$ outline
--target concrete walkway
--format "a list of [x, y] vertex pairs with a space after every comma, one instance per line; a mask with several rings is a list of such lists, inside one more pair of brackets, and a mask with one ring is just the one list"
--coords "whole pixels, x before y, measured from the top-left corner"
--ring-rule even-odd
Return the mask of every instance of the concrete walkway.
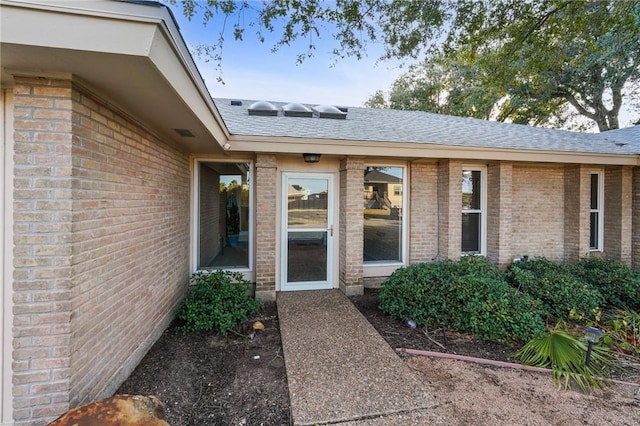
[[429, 409], [436, 405], [425, 386], [376, 331], [344, 294], [338, 290], [282, 292], [277, 295], [277, 304], [290, 397], [293, 425], [336, 424], [362, 425], [367, 424], [424, 424], [429, 417]]

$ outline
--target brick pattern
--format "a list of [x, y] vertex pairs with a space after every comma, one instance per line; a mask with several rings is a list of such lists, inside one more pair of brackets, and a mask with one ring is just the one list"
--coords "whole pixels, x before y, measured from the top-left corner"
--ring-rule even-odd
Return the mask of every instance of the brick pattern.
[[631, 167], [625, 166], [620, 166], [616, 167], [606, 167], [604, 177], [604, 256], [618, 259], [630, 264], [631, 260], [632, 230], [631, 228], [632, 206], [632, 181], [633, 171]]
[[640, 167], [634, 167], [632, 179], [633, 179], [632, 186], [632, 264], [633, 268], [640, 270]]
[[73, 119], [74, 127], [73, 258], [72, 265], [73, 293], [71, 402], [74, 406], [112, 394], [133, 369], [169, 323], [186, 288], [189, 274], [190, 186], [190, 168], [188, 156], [174, 149], [89, 94], [77, 89], [73, 95]]
[[512, 230], [512, 256], [519, 257], [524, 255], [535, 256], [543, 256], [553, 260], [563, 260], [564, 254], [564, 166], [541, 166], [513, 165]]
[[258, 154], [256, 160], [256, 267], [256, 297], [263, 300], [275, 300], [276, 280], [276, 252], [277, 188], [277, 160], [275, 155], [269, 154]]
[[591, 169], [584, 165], [566, 165], [564, 169], [564, 260], [570, 262], [576, 262], [581, 258], [590, 254], [590, 211], [591, 177]]
[[438, 228], [437, 230], [438, 204], [437, 195], [438, 167], [436, 163], [421, 163], [415, 162], [410, 165], [409, 194], [409, 230], [408, 234], [409, 242], [409, 263], [430, 262], [437, 254]]
[[439, 163], [438, 171], [439, 177], [438, 181], [439, 213], [439, 240], [438, 260], [443, 259], [447, 259], [456, 260], [460, 258], [461, 254], [462, 212], [462, 192], [461, 188], [462, 170], [462, 162], [455, 160], [444, 160]]
[[503, 270], [510, 264], [513, 259], [513, 255], [511, 247], [512, 237], [512, 224], [513, 168], [512, 163], [506, 162], [497, 162], [490, 164], [487, 168], [487, 259]]
[[72, 150], [72, 82], [43, 79], [16, 77], [14, 90], [15, 164], [14, 191], [14, 281], [13, 372], [14, 418], [17, 424], [36, 424], [69, 408], [69, 397], [71, 356], [72, 278], [71, 269], [72, 249], [72, 206], [73, 166], [70, 154]]
[[364, 218], [363, 213], [364, 161], [359, 158], [347, 157], [340, 162], [340, 210], [339, 233], [340, 237], [339, 246], [339, 284], [342, 291], [349, 296], [363, 294], [364, 290], [363, 275], [363, 260]]
[[110, 395], [129, 374], [168, 324], [186, 288], [189, 271], [189, 159], [71, 82], [32, 78], [16, 78], [15, 96], [16, 126], [16, 188], [14, 193], [15, 279], [14, 399], [16, 424], [42, 424], [73, 406]]

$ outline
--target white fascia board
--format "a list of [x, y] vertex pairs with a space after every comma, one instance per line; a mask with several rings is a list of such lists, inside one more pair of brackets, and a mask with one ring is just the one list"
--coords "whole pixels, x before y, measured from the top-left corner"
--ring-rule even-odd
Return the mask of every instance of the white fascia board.
[[29, 1], [3, 0], [0, 4], [0, 39], [3, 43], [101, 53], [147, 57], [172, 87], [187, 107], [191, 109], [222, 147], [227, 142], [228, 132], [214, 104], [206, 86], [168, 9], [163, 6], [144, 5], [114, 1]]
[[284, 137], [255, 136], [251, 137], [235, 135], [231, 135], [229, 139], [233, 152], [268, 152], [297, 154], [307, 152], [311, 152], [328, 155], [345, 155], [373, 157], [392, 157], [414, 159], [427, 158], [493, 161], [534, 162], [543, 163], [563, 163], [640, 166], [640, 155], [623, 154], [619, 155], [610, 154], [506, 149], [453, 146], [419, 143], [364, 141], [321, 139], [311, 139]]
[[[171, 83], [177, 93], [200, 120], [219, 143], [221, 147], [227, 142], [229, 134], [227, 129], [215, 106], [211, 97], [194, 64], [191, 68], [187, 63], [192, 61], [190, 55], [184, 56], [184, 52], [179, 52], [179, 46], [167, 44], [176, 40], [168, 38], [166, 33], [156, 32], [149, 54], [149, 58], [162, 75]], [[181, 61], [175, 61], [175, 55], [180, 55]]]

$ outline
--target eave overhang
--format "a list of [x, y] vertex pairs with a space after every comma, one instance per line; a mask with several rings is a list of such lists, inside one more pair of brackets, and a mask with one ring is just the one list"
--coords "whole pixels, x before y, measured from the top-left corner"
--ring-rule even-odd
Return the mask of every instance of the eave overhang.
[[312, 152], [330, 156], [348, 156], [415, 159], [457, 159], [479, 161], [502, 161], [577, 164], [640, 166], [640, 156], [625, 154], [609, 154], [582, 152], [573, 152], [534, 150], [456, 146], [438, 144], [378, 141], [371, 141], [301, 138], [266, 136], [230, 135], [229, 140], [234, 152], [256, 152], [294, 154], [301, 154], [307, 152]]
[[[3, 0], [0, 4], [0, 59], [2, 87], [11, 86], [14, 75], [53, 76], [69, 75], [122, 111], [132, 116], [156, 133], [190, 153], [218, 154], [225, 152], [223, 146], [227, 143], [228, 133], [190, 54], [168, 9], [164, 6], [113, 1], [67, 1]], [[174, 129], [189, 129], [194, 137], [185, 137], [178, 135]]]

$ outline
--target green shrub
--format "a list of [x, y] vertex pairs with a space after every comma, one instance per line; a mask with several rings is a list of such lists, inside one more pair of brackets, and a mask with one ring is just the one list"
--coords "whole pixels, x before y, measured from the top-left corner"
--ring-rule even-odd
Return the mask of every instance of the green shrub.
[[622, 308], [630, 308], [633, 310], [640, 310], [640, 272], [633, 270], [620, 261], [611, 259], [605, 259], [594, 257], [587, 257], [582, 259], [572, 267], [573, 272], [579, 279], [597, 289], [598, 289], [603, 296], [606, 305]]
[[543, 318], [550, 323], [555, 323], [568, 319], [570, 312], [581, 317], [593, 319], [598, 307], [602, 305], [603, 299], [601, 294], [589, 284], [581, 282], [573, 273], [569, 265], [562, 263], [554, 262], [544, 258], [534, 259], [515, 263], [506, 271], [506, 276], [511, 285], [520, 291], [542, 302]]
[[537, 302], [525, 295], [519, 294], [506, 283], [499, 270], [483, 258], [474, 256], [465, 256], [458, 262], [447, 261], [418, 264], [396, 270], [383, 285], [379, 294], [380, 308], [389, 315], [400, 320], [410, 318], [423, 327], [437, 327], [444, 321], [448, 328], [459, 332], [472, 333], [479, 338], [509, 344], [519, 341], [524, 342], [544, 332], [544, 324], [537, 310]]
[[251, 283], [245, 279], [241, 273], [224, 271], [199, 272], [192, 275], [190, 288], [177, 313], [177, 317], [183, 324], [177, 327], [177, 330], [186, 333], [194, 333], [206, 331], [214, 331], [221, 334], [225, 334], [243, 321], [256, 314], [261, 308], [261, 302], [247, 296]]

